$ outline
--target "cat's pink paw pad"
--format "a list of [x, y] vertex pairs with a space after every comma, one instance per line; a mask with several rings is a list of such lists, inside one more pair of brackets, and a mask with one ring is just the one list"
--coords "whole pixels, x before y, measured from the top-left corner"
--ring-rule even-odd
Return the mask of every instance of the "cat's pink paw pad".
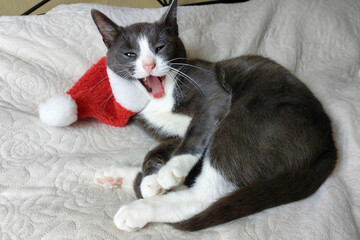
[[104, 187], [110, 187], [108, 188], [117, 187], [121, 187], [122, 185], [123, 179], [119, 177], [112, 176], [112, 172], [110, 168], [106, 169], [104, 169], [98, 170], [95, 174], [95, 183]]
[[109, 183], [113, 183], [114, 182], [114, 178], [110, 177], [105, 177], [105, 181]]
[[159, 188], [156, 193], [156, 195], [160, 195], [163, 191], [163, 189], [161, 188]]
[[104, 182], [103, 179], [97, 178], [96, 177], [96, 182], [101, 185], [105, 183]]

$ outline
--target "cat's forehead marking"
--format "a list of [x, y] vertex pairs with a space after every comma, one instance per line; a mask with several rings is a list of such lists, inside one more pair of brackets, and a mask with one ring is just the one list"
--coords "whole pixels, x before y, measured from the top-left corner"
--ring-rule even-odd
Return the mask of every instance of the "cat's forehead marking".
[[150, 44], [147, 37], [143, 35], [138, 38], [138, 43], [140, 51], [140, 54], [139, 59], [144, 60], [153, 60], [155, 56], [155, 55], [151, 49], [150, 48]]

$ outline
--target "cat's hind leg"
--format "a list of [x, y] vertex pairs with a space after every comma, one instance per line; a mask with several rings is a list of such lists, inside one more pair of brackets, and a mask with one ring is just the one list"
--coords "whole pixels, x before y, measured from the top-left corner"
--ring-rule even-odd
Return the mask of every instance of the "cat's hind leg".
[[114, 219], [115, 224], [119, 229], [127, 231], [134, 231], [143, 227], [150, 222], [159, 222], [174, 223], [182, 221], [191, 217], [203, 211], [213, 203], [236, 189], [234, 185], [230, 183], [214, 168], [210, 164], [209, 160], [205, 159], [201, 174], [197, 177], [195, 184], [190, 188], [173, 192], [170, 192], [164, 195], [152, 197], [150, 198], [137, 200], [129, 204], [122, 206], [115, 216]]
[[138, 167], [111, 167], [98, 170], [95, 174], [95, 183], [101, 186], [111, 188], [115, 188], [119, 187], [132, 189], [138, 198], [147, 198], [165, 193], [165, 190], [158, 184], [157, 177], [158, 172], [168, 160], [170, 158], [171, 154], [177, 146], [180, 140], [178, 139], [171, 139], [161, 144], [147, 154], [144, 160], [142, 168]]
[[138, 173], [142, 171], [140, 167], [108, 167], [110, 168], [106, 168], [98, 170], [95, 174], [95, 183], [99, 185], [104, 187], [113, 188], [117, 187], [133, 189], [133, 184]]

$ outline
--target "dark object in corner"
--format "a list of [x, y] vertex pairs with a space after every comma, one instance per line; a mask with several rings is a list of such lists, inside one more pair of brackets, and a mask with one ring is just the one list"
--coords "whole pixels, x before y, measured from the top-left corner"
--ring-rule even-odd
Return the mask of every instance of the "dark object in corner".
[[[205, 5], [212, 4], [227, 3], [231, 3], [246, 2], [250, 0], [215, 0], [213, 1], [207, 1], [195, 3], [188, 4], [184, 4], [185, 6], [198, 5]], [[168, 6], [169, 6], [172, 0], [166, 1], [168, 0], [157, 0], [163, 7]]]
[[50, 1], [51, 0], [44, 0], [42, 1], [31, 8], [30, 9], [26, 11], [22, 14], [20, 15], [28, 15], [35, 11], [36, 10], [44, 5]]

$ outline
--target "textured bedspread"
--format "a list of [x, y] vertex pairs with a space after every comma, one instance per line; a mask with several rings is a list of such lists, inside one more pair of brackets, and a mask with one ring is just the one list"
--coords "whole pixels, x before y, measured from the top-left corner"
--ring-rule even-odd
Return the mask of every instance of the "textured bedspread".
[[190, 56], [214, 61], [251, 53], [270, 57], [284, 65], [302, 79], [322, 102], [333, 121], [335, 138], [339, 149], [339, 163], [334, 173], [314, 195], [305, 200], [271, 209], [239, 220], [200, 232], [184, 233], [164, 224], [150, 224], [144, 229], [134, 233], [125, 233], [116, 229], [111, 219], [122, 204], [132, 201], [134, 197], [129, 191], [118, 189], [103, 189], [93, 183], [93, 176], [97, 169], [114, 165], [127, 165], [140, 166], [144, 155], [157, 143], [134, 125], [116, 129], [93, 120], [80, 121], [68, 127], [60, 128], [49, 127], [41, 123], [37, 114], [37, 104], [52, 95], [65, 92], [88, 68], [105, 54], [106, 49], [90, 16], [90, 9], [96, 8], [104, 12], [122, 26], [141, 21], [153, 21], [159, 18], [165, 9], [133, 9], [84, 4], [59, 6], [42, 16], [16, 17], [0, 17], [0, 239], [187, 239], [208, 240], [215, 239], [360, 239], [360, 221], [360, 11], [360, 1], [356, 0], [253, 0], [242, 4], [193, 7], [180, 7], [179, 12], [179, 22], [180, 32]]

